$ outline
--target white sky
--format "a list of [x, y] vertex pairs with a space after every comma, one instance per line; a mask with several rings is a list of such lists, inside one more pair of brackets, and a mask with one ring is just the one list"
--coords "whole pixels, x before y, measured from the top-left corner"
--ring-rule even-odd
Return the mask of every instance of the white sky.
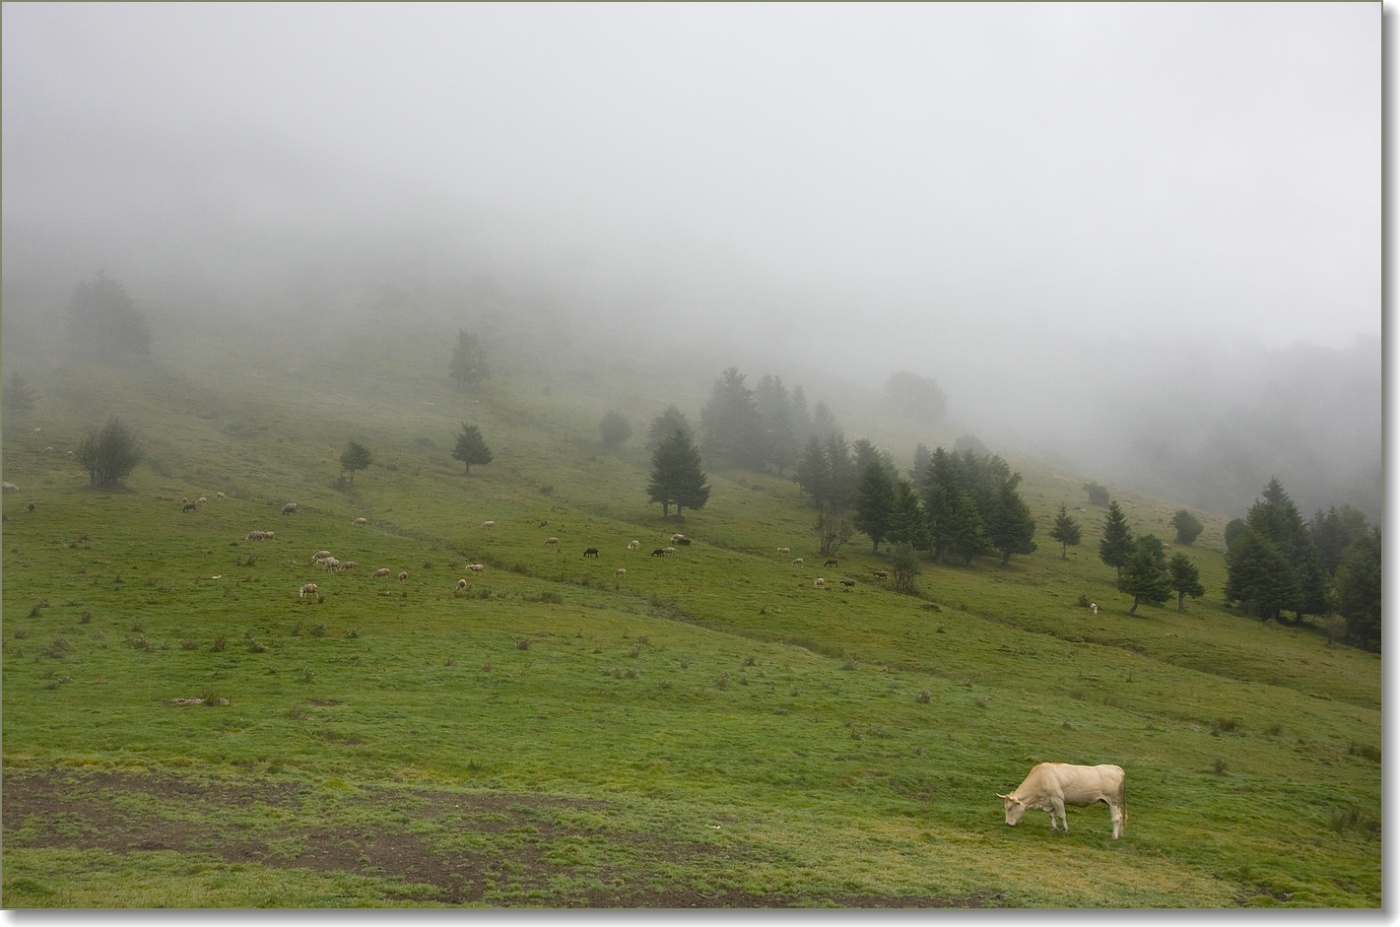
[[1126, 337], [1178, 331], [1342, 346], [1381, 329], [1381, 7], [1379, 3], [574, 4], [3, 4], [3, 211], [6, 260], [17, 269], [34, 248], [74, 249], [71, 281], [100, 265], [125, 278], [115, 254], [196, 247], [212, 226], [297, 227], [308, 254], [357, 230], [402, 222], [422, 203], [518, 229], [502, 238], [603, 300], [755, 276], [793, 294], [815, 324], [856, 316], [865, 328], [902, 333], [888, 359], [919, 353], [954, 329], [1079, 332]]

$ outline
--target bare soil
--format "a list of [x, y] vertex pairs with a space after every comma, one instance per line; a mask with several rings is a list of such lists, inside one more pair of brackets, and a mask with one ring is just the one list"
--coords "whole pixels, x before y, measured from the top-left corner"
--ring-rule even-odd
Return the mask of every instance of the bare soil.
[[[606, 813], [607, 802], [522, 794], [489, 794], [374, 787], [349, 789], [346, 799], [362, 813], [371, 805], [373, 825], [335, 823], [335, 814], [322, 815], [323, 826], [278, 826], [275, 809], [287, 809], [303, 821], [326, 800], [324, 791], [309, 785], [267, 780], [225, 781], [174, 775], [53, 771], [38, 774], [6, 775], [0, 785], [0, 810], [4, 848], [102, 849], [116, 854], [162, 851], [210, 856], [232, 863], [370, 875], [392, 880], [385, 902], [544, 908], [780, 908], [822, 906], [842, 908], [955, 908], [1004, 906], [1000, 894], [897, 896], [840, 893], [799, 896], [677, 884], [674, 872], [718, 854], [734, 859], [760, 858], [760, 849], [675, 839], [663, 833], [600, 831], [559, 825], [560, 811], [575, 809]], [[571, 838], [606, 839], [626, 865], [589, 865], [567, 890], [552, 889], [562, 865], [545, 857]], [[439, 848], [433, 838], [458, 833], [471, 828], [485, 837], [483, 849]]]

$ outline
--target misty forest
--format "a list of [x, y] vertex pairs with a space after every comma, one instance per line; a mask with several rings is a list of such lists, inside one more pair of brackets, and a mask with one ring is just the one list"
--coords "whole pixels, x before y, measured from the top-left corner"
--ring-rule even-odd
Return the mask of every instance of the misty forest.
[[[684, 50], [729, 51], [776, 108], [792, 89], [689, 11], [595, 7], [400, 13], [369, 3], [341, 19], [329, 46], [346, 52], [387, 23], [429, 42], [436, 19], [542, 56], [526, 36], [581, 55], [564, 23], [664, 39], [673, 54], [656, 80], [698, 106], [694, 119], [653, 125], [700, 147], [694, 193], [678, 193], [662, 156], [598, 168], [601, 152], [625, 154], [635, 112], [551, 107], [573, 95], [563, 75], [465, 96], [468, 116], [527, 111], [515, 149], [495, 136], [479, 153], [443, 123], [448, 166], [376, 96], [346, 118], [340, 89], [293, 81], [351, 151], [329, 155], [297, 124], [239, 109], [182, 136], [132, 100], [150, 77], [115, 48], [95, 53], [78, 95], [37, 51], [79, 58], [104, 20], [164, 54], [200, 23], [232, 28], [208, 53], [274, 14], [297, 36], [321, 14], [190, 10], [5, 12], [4, 260], [0, 286], [0, 463], [3, 467], [3, 864], [4, 908], [1381, 908], [1382, 395], [1379, 286], [1329, 292], [1321, 268], [1344, 266], [1330, 250], [1306, 269], [1272, 245], [1269, 280], [1254, 267], [1243, 230], [1192, 214], [1214, 243], [1197, 251], [1186, 225], [1113, 253], [1078, 210], [1115, 225], [1115, 195], [1086, 187], [1074, 208], [1028, 205], [1024, 230], [993, 230], [950, 193], [916, 222], [898, 204], [935, 182], [886, 151], [897, 195], [868, 164], [834, 138], [819, 160], [769, 161], [763, 145], [816, 139], [765, 127], [763, 101], [728, 96], [686, 69]], [[918, 84], [896, 24], [982, 49], [995, 10], [883, 10], [868, 20], [842, 3], [805, 12], [813, 32], [859, 45], [849, 79], [874, 81], [880, 52]], [[1122, 794], [1091, 794], [1057, 831], [1049, 792], [1017, 821], [1009, 798], [1039, 763], [1122, 767]], [[1168, 21], [1209, 30], [1173, 3], [1142, 11], [1065, 4], [1045, 21], [1116, 69], [1107, 36]], [[1260, 56], [1294, 47], [1298, 17], [1322, 16], [1340, 56], [1356, 40], [1335, 15], [1262, 4], [1281, 18]], [[713, 95], [733, 100], [745, 145], [700, 141]], [[794, 98], [881, 138], [835, 86]], [[784, 190], [830, 178], [830, 214], [809, 222]], [[725, 10], [715, 23], [776, 29], [794, 12]], [[1165, 226], [1197, 200], [1149, 194], [1135, 202]], [[754, 237], [705, 224], [723, 202]], [[621, 94], [597, 58], [584, 84]], [[217, 97], [215, 68], [178, 56]], [[1161, 154], [1165, 190], [1191, 170]], [[282, 94], [232, 82], [279, 113]], [[558, 165], [515, 188], [529, 161]]]

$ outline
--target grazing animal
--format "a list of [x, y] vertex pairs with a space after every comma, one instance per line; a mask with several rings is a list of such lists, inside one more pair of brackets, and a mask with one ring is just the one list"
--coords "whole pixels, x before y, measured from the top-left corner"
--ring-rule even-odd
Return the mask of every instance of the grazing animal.
[[559, 539], [556, 537], [548, 537], [544, 542], [545, 546], [546, 545], [554, 546], [559, 544]]
[[668, 547], [663, 549], [664, 553], [668, 556], [676, 552], [676, 547]]
[[299, 593], [299, 597], [304, 598], [317, 595], [318, 587], [316, 583], [307, 583], [300, 588]]
[[326, 560], [332, 556], [331, 552], [327, 550], [318, 550], [312, 557], [311, 562], [315, 563]]
[[537, 526], [542, 528], [548, 526], [548, 520], [540, 520]]
[[288, 503], [282, 507], [281, 513], [284, 515], [294, 514], [298, 511], [298, 503]]
[[9, 482], [0, 483], [0, 491], [7, 493], [18, 492], [19, 488], [16, 484]]
[[841, 581], [842, 585], [848, 588], [853, 588], [856, 584], [855, 580], [843, 579]]
[[825, 581], [823, 577], [819, 577], [814, 580], [813, 584], [814, 588], [825, 588]]
[[482, 527], [485, 528], [491, 528], [495, 526], [495, 520], [488, 520], [483, 522]]
[[653, 557], [666, 557], [666, 549], [658, 548], [654, 549], [651, 555]]
[[406, 571], [401, 571], [399, 574], [399, 580], [401, 584], [407, 584], [408, 574]]
[[474, 563], [466, 565], [470, 571], [479, 573], [484, 571], [484, 565], [480, 563]]
[[379, 568], [373, 572], [372, 576], [376, 578], [387, 578], [391, 575], [391, 571], [387, 568]]
[[340, 567], [340, 571], [353, 571], [357, 569], [357, 562], [353, 561], [344, 561]]
[[791, 553], [791, 549], [788, 547], [778, 547], [776, 552], [786, 555]]
[[1097, 615], [1098, 611], [1098, 607], [1096, 603], [1090, 603], [1090, 609], [1092, 614]]
[[53, 446], [47, 446], [43, 449], [43, 453], [47, 454], [55, 452]]
[[457, 581], [456, 587], [458, 591], [464, 591], [468, 586], [468, 581], [464, 578], [462, 578]]
[[640, 548], [640, 541], [636, 540], [629, 540], [627, 547], [630, 550], [635, 550]]
[[627, 572], [625, 568], [617, 568], [614, 572], [614, 576], [620, 577], [625, 576]]
[[197, 504], [186, 500], [182, 503], [182, 512], [197, 511]]
[[598, 557], [600, 552], [598, 548], [594, 547], [589, 547], [584, 550], [583, 555], [585, 557]]
[[367, 525], [367, 519], [364, 517], [357, 517], [352, 521], [352, 525], [357, 526], [363, 526]]
[[196, 501], [196, 505], [202, 506], [208, 504], [208, 500], [205, 496], [200, 496]]
[[35, 503], [32, 502], [28, 504], [27, 508], [29, 512], [35, 511], [36, 507]]
[[216, 499], [222, 500], [226, 498], [225, 492], [219, 491], [216, 495]]
[[673, 533], [670, 540], [674, 543], [679, 543], [687, 537], [683, 534], [679, 533]]
[[792, 566], [798, 568], [802, 568], [804, 565], [804, 559], [800, 557], [792, 559]]
[[328, 557], [321, 560], [321, 564], [327, 572], [335, 572], [339, 571], [341, 567], [341, 562], [336, 558], [332, 557]]
[[830, 558], [825, 561], [825, 566], [831, 567], [838, 566], [838, 560], [835, 558]]
[[245, 540], [250, 540], [255, 541], [264, 539], [265, 532], [259, 530], [250, 531], [245, 537]]
[[1068, 834], [1065, 805], [1087, 807], [1101, 801], [1109, 806], [1114, 840], [1122, 836], [1127, 816], [1124, 801], [1125, 773], [1120, 766], [1108, 764], [1087, 766], [1058, 763], [1040, 763], [1033, 768], [1023, 782], [1008, 795], [997, 794], [1004, 800], [1005, 824], [1014, 826], [1028, 808], [1036, 808], [1050, 812], [1052, 834], [1057, 830], [1057, 821]]
[[876, 570], [878, 571], [873, 571], [873, 575], [878, 578], [883, 579], [888, 578], [888, 573], [884, 570]]

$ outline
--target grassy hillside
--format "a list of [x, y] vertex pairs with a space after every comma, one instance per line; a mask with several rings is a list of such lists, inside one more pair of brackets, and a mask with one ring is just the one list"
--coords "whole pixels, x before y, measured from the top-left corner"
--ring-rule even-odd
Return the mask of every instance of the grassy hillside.
[[[1040, 528], [1036, 554], [961, 568], [923, 565], [917, 597], [892, 594], [872, 573], [886, 565], [858, 535], [832, 567], [819, 566], [809, 511], [791, 481], [760, 473], [711, 473], [711, 503], [670, 522], [646, 498], [645, 427], [669, 403], [696, 417], [708, 384], [645, 359], [540, 363], [502, 353], [487, 387], [466, 397], [445, 377], [453, 332], [424, 330], [257, 347], [233, 337], [162, 344], [157, 372], [137, 375], [92, 364], [17, 365], [42, 396], [32, 417], [5, 421], [3, 534], [4, 907], [251, 906], [651, 906], [1378, 907], [1380, 903], [1380, 657], [1328, 643], [1322, 633], [1260, 624], [1221, 608], [1223, 526], [1233, 513], [1197, 513], [1208, 528], [1191, 548], [1208, 595], [1186, 609], [1130, 607], [1095, 554], [1102, 511], [1088, 506], [1080, 487], [1090, 477], [1012, 459]], [[999, 799], [1039, 760], [1120, 764], [1128, 771], [1128, 828], [1115, 842], [1104, 806], [1069, 811], [1071, 834], [1050, 836], [1043, 812], [1006, 828]], [[65, 452], [114, 413], [142, 434], [148, 456], [121, 493], [95, 493]], [[908, 467], [915, 442], [950, 445], [954, 438], [883, 417], [876, 403], [808, 388], [832, 407], [850, 439], [869, 437]], [[1137, 530], [1170, 539], [1173, 501], [1114, 493]], [[466, 475], [449, 453], [462, 422], [479, 426], [496, 459]], [[1045, 533], [1060, 502], [1078, 509], [1086, 541], [1065, 558]], [[596, 424], [613, 408], [630, 418], [635, 436], [615, 453], [601, 448]], [[372, 449], [375, 464], [338, 489], [339, 455], [350, 438]], [[322, 547], [359, 567], [329, 576], [310, 562]], [[649, 556], [677, 530], [694, 539], [670, 558]], [[778, 546], [808, 560], [796, 570]], [[183, 514], [182, 498], [211, 500]]]

